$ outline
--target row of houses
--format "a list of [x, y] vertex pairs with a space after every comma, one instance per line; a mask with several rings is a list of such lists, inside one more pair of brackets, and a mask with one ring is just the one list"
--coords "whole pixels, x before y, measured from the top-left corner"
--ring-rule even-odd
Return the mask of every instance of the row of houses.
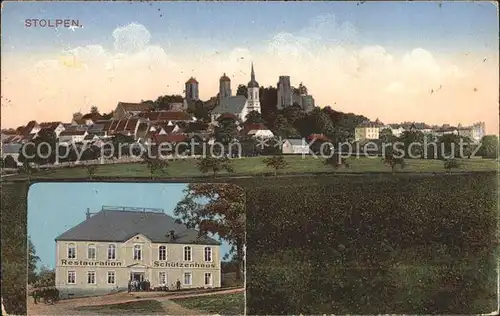
[[424, 123], [410, 122], [406, 122], [398, 124], [383, 124], [378, 118], [374, 121], [366, 121], [362, 123], [355, 128], [355, 141], [370, 140], [380, 139], [383, 129], [390, 130], [393, 136], [400, 137], [404, 131], [421, 131], [425, 136], [429, 134], [438, 137], [448, 134], [452, 134], [470, 138], [474, 142], [480, 142], [485, 133], [485, 123], [481, 121], [470, 126], [463, 126], [459, 123], [457, 127], [447, 124], [440, 126], [434, 125], [432, 126]]

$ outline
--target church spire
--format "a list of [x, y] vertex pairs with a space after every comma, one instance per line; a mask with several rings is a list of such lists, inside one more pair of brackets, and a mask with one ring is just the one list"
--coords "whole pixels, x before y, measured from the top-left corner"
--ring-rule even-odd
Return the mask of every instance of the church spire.
[[253, 64], [253, 62], [252, 61], [251, 68], [251, 79], [249, 83], [248, 84], [248, 88], [258, 88], [259, 86], [255, 79], [255, 74]]

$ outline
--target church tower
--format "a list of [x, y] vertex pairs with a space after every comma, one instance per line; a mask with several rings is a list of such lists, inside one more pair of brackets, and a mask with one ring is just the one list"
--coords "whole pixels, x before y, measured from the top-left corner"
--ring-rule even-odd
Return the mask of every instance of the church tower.
[[222, 77], [220, 77], [219, 84], [219, 101], [221, 101], [227, 98], [231, 97], [231, 82], [229, 77], [224, 73]]
[[248, 112], [255, 111], [256, 111], [261, 114], [261, 109], [259, 97], [259, 85], [257, 81], [255, 79], [255, 74], [253, 64], [252, 62], [251, 71], [251, 79], [247, 87], [248, 98], [247, 99], [248, 104], [247, 109], [248, 107]]
[[185, 84], [185, 98], [188, 103], [191, 102], [199, 100], [199, 84], [197, 80], [195, 78], [191, 77]]

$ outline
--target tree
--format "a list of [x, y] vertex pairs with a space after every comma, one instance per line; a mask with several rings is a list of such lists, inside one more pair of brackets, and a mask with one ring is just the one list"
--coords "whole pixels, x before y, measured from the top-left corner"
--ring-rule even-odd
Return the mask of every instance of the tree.
[[88, 165], [85, 166], [88, 176], [89, 180], [92, 180], [97, 168], [97, 166], [92, 164]]
[[274, 135], [275, 135], [282, 138], [290, 138], [299, 137], [300, 135], [296, 129], [288, 122], [284, 115], [280, 114], [278, 115], [277, 115], [273, 123], [273, 128], [272, 128]]
[[220, 157], [206, 156], [201, 159], [198, 163], [198, 167], [201, 172], [204, 173], [212, 172], [214, 178], [216, 177], [218, 172], [224, 170], [225, 170], [230, 173], [234, 171], [230, 163], [230, 160], [226, 157]]
[[236, 96], [241, 95], [246, 97], [244, 98], [248, 98], [248, 90], [246, 85], [240, 84], [237, 88]]
[[300, 127], [297, 127], [303, 136], [308, 136], [313, 133], [318, 134], [323, 134], [329, 137], [334, 136], [334, 126], [330, 118], [327, 113], [316, 107], [307, 117], [307, 119], [297, 120], [302, 123]]
[[248, 113], [245, 118], [245, 123], [251, 124], [258, 123], [263, 123], [265, 122], [262, 117], [262, 116], [259, 112], [255, 111], [252, 111]]
[[77, 113], [73, 113], [73, 120], [80, 120], [83, 116], [84, 115], [80, 112], [75, 112]]
[[6, 159], [2, 161], [2, 168], [11, 168], [13, 169], [18, 167], [17, 163], [14, 158], [10, 155], [8, 155], [4, 158]]
[[444, 166], [445, 170], [449, 172], [453, 169], [458, 169], [460, 168], [460, 164], [457, 159], [453, 158], [449, 158], [444, 161]]
[[106, 113], [101, 115], [101, 118], [104, 120], [109, 120], [113, 118], [114, 114], [114, 110], [110, 111], [110, 112], [106, 114]]
[[52, 164], [55, 162], [56, 158], [57, 141], [57, 137], [54, 131], [47, 129], [41, 129], [38, 133], [37, 137], [34, 139], [34, 143], [37, 149], [35, 157], [34, 162], [39, 165], [48, 164]]
[[150, 174], [151, 181], [155, 179], [155, 175], [159, 172], [163, 174], [167, 174], [166, 169], [168, 167], [168, 163], [167, 160], [161, 159], [156, 157], [152, 158], [145, 155], [145, 161]]
[[381, 130], [379, 134], [379, 139], [381, 139], [383, 143], [392, 143], [395, 139], [395, 138], [390, 128], [385, 128]]
[[277, 91], [276, 87], [269, 86], [268, 88], [260, 87], [259, 92], [259, 96], [261, 107], [261, 111], [263, 119], [268, 123], [273, 121], [278, 111], [277, 108]]
[[481, 143], [481, 147], [479, 150], [479, 155], [485, 158], [497, 159], [498, 157], [498, 150], [499, 140], [497, 135], [486, 135], [482, 138]]
[[335, 154], [330, 157], [327, 158], [324, 163], [327, 165], [334, 167], [336, 169], [342, 166], [349, 167], [349, 163], [348, 163], [346, 158], [340, 156], [342, 155], [339, 154]]
[[99, 115], [99, 111], [97, 105], [96, 107], [95, 105], [91, 107], [90, 112], [92, 114], [97, 115], [95, 114]]
[[36, 287], [51, 287], [55, 286], [55, 270], [50, 268], [46, 266], [42, 266], [37, 276]]
[[[419, 131], [404, 131], [398, 139], [398, 141], [403, 142], [404, 146], [405, 157], [423, 157], [423, 150], [422, 146], [424, 141], [424, 134]], [[420, 144], [416, 146], [414, 145], [410, 147], [411, 144]]]
[[204, 103], [200, 100], [199, 100], [195, 102], [194, 108], [192, 111], [197, 120], [199, 120], [203, 122], [210, 122], [210, 116], [209, 112], [204, 105]]
[[218, 119], [218, 125], [215, 129], [215, 137], [216, 141], [225, 145], [231, 143], [236, 137], [238, 133], [236, 121], [235, 119], [227, 117]]
[[185, 191], [185, 197], [177, 205], [174, 211], [175, 216], [181, 216], [180, 221], [190, 228], [197, 228], [202, 232], [216, 234], [222, 239], [228, 242], [231, 247], [230, 253], [239, 267], [236, 271], [236, 278], [238, 282], [242, 280], [241, 272], [243, 267], [246, 219], [245, 214], [246, 207], [244, 190], [241, 187], [230, 184], [215, 184], [191, 183]]
[[278, 170], [283, 169], [287, 166], [287, 163], [283, 156], [284, 155], [274, 155], [276, 156], [269, 157], [264, 159], [263, 162], [267, 165], [265, 166], [270, 167], [274, 169], [274, 176], [277, 177], [277, 174]]
[[32, 166], [30, 162], [25, 161], [20, 169], [21, 172], [27, 175], [27, 181], [30, 182], [32, 178], [33, 173], [37, 171], [37, 169], [36, 168]]
[[36, 254], [36, 251], [29, 235], [28, 238], [28, 284], [33, 284], [36, 280], [37, 275], [36, 274], [36, 267], [40, 259]]
[[[151, 105], [155, 108], [159, 110], [170, 110], [171, 108], [170, 104], [173, 103], [181, 103], [184, 101], [182, 96], [178, 95], [162, 95], [164, 96], [159, 96], [156, 100], [155, 102], [151, 101]], [[144, 101], [147, 102], [149, 101]]]
[[396, 173], [395, 172], [396, 165], [400, 165], [400, 166], [402, 170], [405, 166], [405, 163], [403, 158], [396, 158], [392, 153], [388, 153], [382, 161], [383, 161], [383, 163], [391, 167], [392, 173]]

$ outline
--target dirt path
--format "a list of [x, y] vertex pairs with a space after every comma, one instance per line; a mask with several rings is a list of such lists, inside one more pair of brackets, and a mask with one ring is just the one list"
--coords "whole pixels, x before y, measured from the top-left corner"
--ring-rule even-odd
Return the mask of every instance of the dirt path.
[[161, 303], [167, 315], [202, 315], [206, 313], [200, 311], [188, 309], [172, 301], [176, 299], [214, 295], [231, 294], [244, 292], [244, 288], [238, 288], [213, 292], [203, 293], [179, 294], [178, 295], [160, 296], [145, 295], [138, 298], [139, 293], [129, 293], [125, 292], [94, 297], [77, 298], [68, 300], [62, 300], [55, 304], [49, 305], [42, 303], [34, 304], [32, 297], [28, 297], [27, 307], [28, 311], [28, 315], [104, 315], [99, 314], [94, 311], [90, 312], [84, 311], [75, 311], [76, 308], [86, 306], [99, 306], [146, 300], [155, 300]]

